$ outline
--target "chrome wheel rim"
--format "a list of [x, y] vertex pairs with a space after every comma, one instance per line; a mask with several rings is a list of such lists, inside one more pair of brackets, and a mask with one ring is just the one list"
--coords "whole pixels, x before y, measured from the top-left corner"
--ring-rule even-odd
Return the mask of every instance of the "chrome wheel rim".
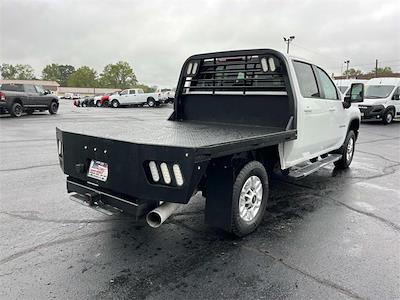
[[349, 161], [350, 161], [353, 155], [354, 149], [354, 139], [352, 138], [350, 138], [347, 145], [346, 154], [346, 160]]
[[391, 113], [389, 113], [386, 115], [386, 119], [387, 123], [390, 123], [392, 121], [392, 117]]
[[261, 179], [257, 176], [252, 176], [247, 179], [242, 188], [239, 199], [239, 214], [241, 219], [247, 222], [253, 221], [256, 217], [260, 209], [261, 204], [263, 195], [263, 189]]

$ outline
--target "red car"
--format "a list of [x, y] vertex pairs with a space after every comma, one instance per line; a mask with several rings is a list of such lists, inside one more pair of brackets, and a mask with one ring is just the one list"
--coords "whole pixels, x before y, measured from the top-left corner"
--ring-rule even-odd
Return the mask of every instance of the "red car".
[[96, 106], [99, 107], [108, 107], [109, 105], [109, 99], [110, 95], [112, 95], [116, 93], [120, 93], [118, 92], [114, 92], [112, 93], [108, 93], [102, 96], [100, 100], [96, 102]]

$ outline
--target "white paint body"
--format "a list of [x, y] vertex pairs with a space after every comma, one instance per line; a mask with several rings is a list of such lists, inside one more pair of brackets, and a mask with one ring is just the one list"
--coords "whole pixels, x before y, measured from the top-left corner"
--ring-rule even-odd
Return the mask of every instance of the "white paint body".
[[142, 104], [147, 103], [148, 99], [153, 98], [155, 102], [159, 102], [159, 98], [158, 93], [146, 93], [141, 89], [127, 89], [125, 90], [124, 90], [119, 94], [114, 95], [110, 96], [110, 104], [113, 100], [117, 100], [120, 104], [121, 105], [127, 105]]
[[303, 97], [301, 93], [298, 79], [296, 75], [293, 63], [295, 61], [312, 65], [312, 63], [307, 61], [290, 56], [286, 56], [289, 67], [288, 73], [292, 81], [293, 94], [296, 98], [297, 126], [297, 139], [280, 144], [279, 149], [281, 168], [286, 169], [311, 159], [338, 149], [342, 146], [345, 140], [349, 126], [352, 120], [356, 119], [360, 122], [360, 113], [359, 108], [353, 105], [349, 108], [345, 109], [343, 106], [343, 96], [338, 88], [332, 83], [336, 88], [339, 99], [335, 100], [314, 97], [310, 98]]

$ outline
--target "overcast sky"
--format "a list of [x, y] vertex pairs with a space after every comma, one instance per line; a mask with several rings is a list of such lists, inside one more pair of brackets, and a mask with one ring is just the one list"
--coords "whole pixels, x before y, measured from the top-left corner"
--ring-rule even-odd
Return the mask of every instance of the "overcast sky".
[[30, 64], [39, 76], [44, 65], [52, 63], [69, 64], [76, 66], [88, 65], [100, 72], [106, 64], [124, 60], [132, 65], [139, 81], [150, 85], [175, 86], [181, 65], [188, 56], [200, 53], [225, 50], [257, 48], [272, 48], [286, 52], [283, 36], [295, 35], [290, 52], [294, 55], [304, 57], [326, 68], [329, 73], [340, 73], [344, 60], [350, 59], [350, 67], [356, 67], [369, 72], [374, 66], [376, 58], [400, 72], [400, 0], [327, 1], [315, 0], [290, 1], [222, 0], [194, 1], [188, 0], [98, 1], [48, 0], [0, 0], [0, 62]]

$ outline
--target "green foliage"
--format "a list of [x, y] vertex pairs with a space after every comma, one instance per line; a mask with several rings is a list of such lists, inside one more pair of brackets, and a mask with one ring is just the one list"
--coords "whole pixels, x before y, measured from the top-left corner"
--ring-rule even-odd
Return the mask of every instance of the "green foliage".
[[25, 80], [34, 79], [35, 77], [33, 68], [30, 65], [26, 64], [25, 65], [21, 64], [17, 64], [15, 65], [3, 63], [0, 67], [0, 72], [3, 79], [16, 79]]
[[142, 90], [146, 93], [151, 93], [156, 91], [156, 89], [152, 87], [148, 86], [144, 84], [137, 84], [133, 87], [136, 88], [144, 89]]
[[97, 74], [95, 70], [87, 66], [83, 66], [79, 68], [76, 71], [70, 75], [67, 82], [68, 86], [79, 87], [95, 87], [97, 84]]
[[351, 68], [350, 69], [343, 72], [343, 75], [351, 77], [355, 77], [361, 75], [362, 75], [362, 71], [357, 69]]
[[57, 81], [61, 86], [65, 86], [68, 84], [68, 80], [71, 75], [75, 72], [75, 67], [70, 65], [62, 65], [54, 64], [53, 62], [53, 64], [46, 65], [42, 71], [42, 79], [46, 80], [50, 80]]
[[[385, 75], [392, 74], [393, 72], [391, 68], [392, 67], [378, 67], [377, 70], [378, 75]], [[375, 69], [371, 70], [368, 74], [372, 74], [372, 75], [376, 74], [376, 70]]]
[[123, 89], [133, 87], [137, 84], [137, 80], [132, 68], [128, 62], [120, 61], [119, 62], [105, 66], [100, 78], [99, 82], [101, 87], [116, 88]]

